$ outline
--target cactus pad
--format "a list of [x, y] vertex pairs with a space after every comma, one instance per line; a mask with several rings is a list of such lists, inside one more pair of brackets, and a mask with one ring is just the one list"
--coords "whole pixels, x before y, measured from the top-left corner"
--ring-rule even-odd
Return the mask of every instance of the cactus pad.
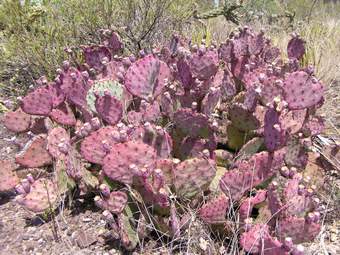
[[229, 171], [224, 174], [220, 181], [220, 187], [223, 192], [234, 201], [239, 200], [245, 192], [258, 185], [274, 175], [283, 163], [283, 157], [282, 153], [276, 151], [274, 155], [267, 154], [269, 152], [262, 152], [254, 155], [247, 161], [242, 161], [238, 163], [237, 168]]
[[216, 74], [218, 67], [218, 54], [216, 50], [208, 50], [208, 51], [202, 54], [198, 53], [194, 54], [190, 62], [191, 66], [191, 69], [194, 76], [201, 80], [206, 80], [210, 78], [212, 76]]
[[305, 53], [305, 46], [304, 48], [305, 41], [297, 36], [293, 36], [291, 39], [288, 43], [287, 49], [288, 57], [290, 58], [294, 58], [300, 60], [303, 56]]
[[93, 85], [89, 90], [86, 97], [87, 104], [91, 111], [96, 112], [95, 104], [96, 98], [95, 93], [99, 96], [104, 96], [104, 93], [107, 92], [112, 96], [114, 96], [116, 99], [121, 100], [123, 99], [124, 89], [123, 87], [118, 81], [106, 79], [96, 81]]
[[50, 116], [52, 120], [62, 125], [66, 125], [73, 126], [76, 124], [76, 119], [72, 110], [68, 105], [67, 103], [64, 103], [59, 106], [51, 111]]
[[181, 129], [184, 133], [189, 134], [193, 137], [208, 137], [212, 131], [206, 115], [192, 111], [191, 109], [187, 109], [183, 108], [175, 112], [174, 117], [174, 121], [177, 127]]
[[288, 104], [289, 108], [294, 110], [307, 108], [316, 105], [322, 100], [324, 88], [323, 84], [316, 80], [316, 78], [311, 76], [307, 73], [303, 71], [299, 71], [288, 74], [284, 82], [284, 87], [283, 85], [284, 93], [284, 97]]
[[41, 115], [46, 116], [51, 112], [53, 105], [52, 96], [48, 87], [44, 87], [40, 87], [37, 89], [31, 92], [23, 98], [22, 105], [22, 107], [23, 111], [29, 114], [36, 115]]
[[207, 188], [214, 177], [216, 173], [215, 161], [202, 158], [193, 158], [184, 161], [175, 167], [174, 172], [174, 183], [177, 194], [182, 197], [186, 197], [190, 198], [198, 193], [203, 191]]
[[126, 193], [119, 191], [114, 191], [112, 192], [111, 192], [109, 197], [105, 197], [97, 202], [96, 200], [96, 202], [99, 207], [104, 210], [107, 210], [111, 212], [117, 214], [121, 214], [119, 213], [123, 212], [125, 206], [126, 206], [128, 198], [126, 194]]
[[17, 155], [15, 159], [17, 163], [23, 166], [31, 168], [44, 166], [52, 163], [52, 159], [46, 148], [47, 143], [46, 136], [44, 135], [38, 135], [26, 144], [22, 151]]
[[134, 95], [148, 101], [150, 97], [153, 98], [157, 97], [161, 92], [165, 85], [165, 80], [170, 78], [170, 70], [166, 64], [158, 59], [152, 55], [148, 55], [132, 64], [127, 71], [125, 78], [125, 85], [129, 92]]
[[120, 142], [120, 137], [119, 132], [117, 129], [110, 126], [106, 126], [108, 127], [103, 127], [96, 131], [91, 133], [90, 135], [85, 138], [81, 144], [81, 153], [84, 158], [90, 162], [100, 164], [102, 164], [102, 161], [105, 156], [110, 150], [113, 145]]
[[150, 146], [144, 143], [140, 142], [128, 141], [130, 142], [121, 143], [113, 145], [109, 154], [104, 158], [103, 163], [103, 168], [104, 172], [110, 179], [122, 182], [127, 184], [131, 184], [134, 172], [128, 167], [133, 164], [138, 168], [146, 168], [155, 166], [156, 160], [157, 155], [155, 150]]
[[103, 96], [97, 97], [95, 104], [96, 110], [99, 116], [109, 124], [114, 125], [118, 123], [122, 117], [123, 111], [122, 105], [120, 101], [108, 93], [107, 93]]
[[58, 196], [56, 185], [50, 180], [43, 178], [37, 180], [31, 185], [29, 193], [18, 196], [16, 201], [21, 205], [33, 212], [37, 213], [41, 213], [48, 209], [54, 210], [57, 202]]
[[275, 109], [271, 108], [269, 109], [268, 109], [265, 115], [264, 126], [264, 136], [266, 148], [271, 152], [276, 150], [283, 146], [286, 140], [286, 132], [287, 131], [282, 128], [281, 123], [279, 119], [279, 115]]
[[226, 217], [227, 211], [229, 207], [229, 200], [223, 193], [216, 198], [213, 199], [209, 201], [199, 209], [199, 217], [206, 223], [211, 224], [215, 224], [222, 223], [226, 221]]
[[63, 160], [64, 158], [65, 160], [65, 154], [66, 153], [62, 152], [61, 153], [60, 144], [63, 144], [66, 148], [71, 145], [70, 144], [70, 137], [66, 130], [61, 127], [57, 127], [50, 130], [47, 137], [47, 149], [48, 151], [54, 158]]
[[0, 193], [3, 192], [8, 191], [12, 189], [19, 183], [19, 179], [15, 171], [16, 167], [14, 163], [12, 161], [8, 160], [1, 160], [0, 162], [1, 166], [0, 171]]
[[236, 103], [234, 104], [233, 104], [229, 110], [230, 119], [235, 127], [242, 131], [246, 131], [253, 130], [259, 128], [261, 123], [259, 121], [254, 114], [246, 109], [242, 104]]
[[19, 132], [24, 132], [28, 130], [30, 126], [31, 122], [31, 116], [22, 111], [21, 108], [18, 108], [17, 110], [13, 112], [9, 112], [4, 115], [4, 117], [3, 122], [5, 127], [11, 131], [18, 133]]

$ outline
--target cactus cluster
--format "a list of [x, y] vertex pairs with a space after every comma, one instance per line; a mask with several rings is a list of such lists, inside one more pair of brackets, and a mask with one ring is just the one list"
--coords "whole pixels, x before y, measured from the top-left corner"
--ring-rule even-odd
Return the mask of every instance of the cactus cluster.
[[236, 221], [240, 234], [239, 243], [246, 252], [254, 254], [303, 254], [301, 243], [313, 240], [320, 230], [319, 220], [322, 209], [314, 186], [301, 177], [307, 163], [312, 136], [320, 133], [324, 125], [322, 118], [315, 112], [323, 104], [323, 84], [314, 76], [312, 67], [299, 67], [299, 61], [304, 55], [304, 41], [295, 34], [287, 46], [288, 59], [282, 59], [280, 50], [274, 47], [263, 31], [256, 33], [246, 26], [231, 34], [228, 40], [220, 45], [194, 45], [175, 34], [170, 44], [149, 51], [143, 50], [135, 55], [123, 56], [123, 46], [117, 34], [105, 30], [106, 39], [102, 45], [83, 46], [85, 63], [73, 68], [68, 60], [64, 62], [53, 82], [43, 77], [37, 81], [37, 87], [20, 100], [18, 109], [4, 115], [4, 125], [13, 132], [29, 132], [33, 137], [14, 160], [21, 167], [35, 168], [52, 166], [55, 173], [50, 179], [36, 179], [30, 176], [20, 181], [16, 174], [13, 162], [3, 162], [0, 178], [0, 192], [15, 188], [18, 194], [17, 201], [31, 211], [39, 213], [58, 206], [59, 196], [75, 188], [95, 194], [95, 204], [101, 208], [114, 237], [128, 250], [134, 249], [150, 230], [144, 226], [150, 224], [166, 235], [178, 238], [185, 229], [189, 211], [196, 211], [199, 219], [221, 233], [231, 221]]

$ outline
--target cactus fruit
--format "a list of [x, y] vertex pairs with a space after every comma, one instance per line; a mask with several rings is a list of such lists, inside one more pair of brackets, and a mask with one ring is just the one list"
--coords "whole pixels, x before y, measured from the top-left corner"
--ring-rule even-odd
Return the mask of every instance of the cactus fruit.
[[23, 166], [32, 168], [37, 167], [48, 165], [52, 163], [52, 158], [48, 152], [46, 146], [47, 146], [47, 142], [46, 135], [38, 135], [26, 144], [22, 151], [17, 155], [15, 159], [16, 163], [17, 163]]

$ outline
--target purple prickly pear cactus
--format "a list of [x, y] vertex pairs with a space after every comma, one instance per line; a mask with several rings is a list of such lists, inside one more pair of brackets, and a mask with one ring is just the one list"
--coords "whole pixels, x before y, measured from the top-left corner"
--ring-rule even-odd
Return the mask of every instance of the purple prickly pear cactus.
[[284, 145], [286, 141], [286, 130], [283, 129], [279, 118], [279, 114], [275, 109], [271, 108], [269, 109], [268, 109], [265, 115], [264, 124], [264, 134], [265, 144], [268, 151], [272, 152], [278, 149]]
[[33, 212], [37, 213], [41, 213], [49, 209], [54, 210], [57, 202], [58, 196], [57, 185], [50, 180], [44, 178], [40, 178], [42, 179], [35, 180], [33, 184], [29, 184], [31, 189], [26, 194], [22, 194], [16, 197], [16, 201], [27, 209]]
[[1, 160], [0, 162], [1, 166], [0, 171], [0, 193], [8, 191], [14, 188], [18, 184], [19, 180], [19, 179], [16, 172], [15, 173], [16, 168], [15, 164], [12, 161], [8, 160]]
[[23, 166], [32, 168], [37, 167], [48, 165], [52, 163], [52, 158], [48, 152], [46, 146], [47, 144], [46, 135], [38, 135], [26, 144], [22, 151], [17, 155], [15, 159], [17, 163]]
[[119, 130], [110, 126], [100, 128], [98, 131], [93, 132], [83, 140], [80, 150], [83, 157], [90, 162], [100, 164], [102, 164], [104, 157], [108, 154], [111, 149], [113, 145], [120, 142], [120, 135]]
[[41, 115], [46, 116], [51, 112], [53, 105], [52, 96], [48, 87], [46, 86], [44, 87], [40, 87], [37, 89], [31, 92], [23, 98], [22, 103], [22, 110], [28, 114], [35, 115]]
[[154, 148], [142, 142], [133, 141], [129, 141], [124, 143], [119, 143], [112, 146], [109, 154], [104, 158], [103, 163], [103, 171], [110, 179], [122, 182], [127, 184], [131, 184], [134, 173], [130, 168], [130, 165], [134, 165], [139, 168], [145, 167], [146, 168], [155, 166], [157, 156], [156, 152]]
[[47, 137], [47, 149], [50, 154], [56, 159], [60, 159], [62, 160], [66, 159], [65, 154], [67, 154], [68, 148], [70, 145], [70, 137], [68, 133], [64, 128], [60, 127], [56, 127], [56, 128], [50, 130]]
[[286, 76], [283, 87], [284, 91], [284, 98], [288, 105], [289, 109], [295, 110], [307, 108], [317, 105], [321, 101], [323, 97], [324, 86], [314, 77], [303, 71], [299, 71], [290, 73]]
[[226, 217], [227, 211], [230, 205], [229, 203], [229, 199], [223, 194], [222, 194], [217, 197], [209, 201], [199, 209], [199, 216], [205, 223], [212, 224], [220, 224], [225, 222], [226, 221]]
[[[288, 44], [288, 61], [280, 58], [280, 52], [262, 32], [256, 33], [247, 26], [230, 35], [226, 43], [218, 47], [213, 43], [208, 47], [203, 40], [199, 46], [181, 40], [175, 35], [170, 44], [149, 50], [143, 50], [137, 55], [124, 56], [122, 43], [118, 35], [109, 30], [103, 30], [103, 44], [84, 47], [85, 63], [73, 67], [66, 60], [53, 83], [43, 77], [38, 80], [36, 89], [31, 88], [26, 97], [18, 99], [20, 106], [17, 111], [5, 114], [4, 125], [14, 132], [30, 132], [8, 140], [19, 145], [21, 137], [33, 138], [15, 158], [21, 167], [32, 168], [53, 165], [53, 173], [37, 181], [31, 176], [19, 181], [14, 162], [1, 161], [3, 166], [0, 170], [0, 192], [17, 190], [19, 202], [33, 212], [40, 213], [56, 207], [58, 200], [57, 194], [71, 191], [82, 196], [92, 192], [96, 194], [95, 202], [104, 211], [103, 215], [111, 229], [110, 233], [114, 239], [119, 239], [126, 250], [133, 250], [138, 243], [137, 237], [153, 239], [155, 235], [148, 235], [150, 224], [154, 233], [163, 232], [171, 243], [186, 234], [183, 230], [194, 227], [192, 211], [196, 211], [199, 218], [224, 236], [231, 228], [230, 212], [237, 211], [240, 224], [240, 243], [245, 253], [260, 254], [302, 254], [303, 250], [298, 243], [310, 241], [321, 231], [319, 221], [322, 210], [315, 186], [296, 172], [312, 171], [306, 165], [311, 154], [307, 152], [311, 145], [311, 136], [319, 134], [324, 126], [323, 119], [315, 114], [323, 102], [323, 85], [314, 76], [314, 68], [299, 66], [305, 50], [302, 39], [295, 37]], [[250, 216], [256, 216], [254, 225]]]
[[9, 130], [17, 133], [26, 131], [30, 128], [31, 122], [31, 116], [22, 111], [21, 108], [18, 108], [17, 110], [13, 112], [9, 112], [4, 115], [3, 122], [5, 127]]
[[209, 185], [216, 173], [216, 169], [215, 162], [212, 160], [204, 158], [191, 158], [193, 159], [188, 159], [178, 164], [174, 169], [174, 184], [176, 192], [179, 196], [186, 197], [191, 197], [195, 195], [199, 192], [204, 191]]
[[[104, 193], [102, 198], [98, 196], [94, 198], [96, 205], [101, 208], [101, 209], [110, 211], [111, 213], [118, 214], [122, 213], [127, 203], [128, 198], [126, 194], [127, 193], [125, 193], [121, 191], [114, 191], [106, 195], [105, 197]], [[99, 187], [102, 188], [104, 184], [103, 184]]]
[[127, 71], [125, 78], [125, 85], [128, 91], [132, 94], [145, 100], [149, 100], [158, 96], [162, 91], [166, 83], [166, 81], [170, 79], [170, 70], [166, 64], [158, 59], [152, 55], [148, 55], [143, 58], [135, 62], [131, 65]]
[[112, 97], [109, 93], [105, 93], [105, 94], [106, 95], [97, 97], [95, 104], [96, 110], [100, 117], [109, 124], [111, 125], [115, 125], [116, 124], [121, 120], [123, 112], [122, 105], [120, 101], [113, 96]]
[[302, 39], [297, 36], [299, 35], [294, 34], [291, 39], [288, 43], [287, 49], [288, 57], [290, 58], [294, 58], [300, 60], [303, 56], [305, 53], [305, 41]]
[[74, 126], [76, 123], [76, 119], [73, 112], [69, 105], [65, 102], [53, 109], [49, 115], [52, 120], [60, 124], [65, 125]]

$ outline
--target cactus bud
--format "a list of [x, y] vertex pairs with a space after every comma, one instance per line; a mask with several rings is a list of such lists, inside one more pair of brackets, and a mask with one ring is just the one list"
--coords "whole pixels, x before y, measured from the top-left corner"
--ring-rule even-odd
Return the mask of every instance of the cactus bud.
[[25, 193], [29, 193], [30, 191], [31, 186], [29, 180], [25, 179], [24, 179], [22, 180], [21, 181], [21, 185], [23, 188], [25, 192]]
[[90, 121], [90, 124], [93, 131], [98, 130], [100, 128], [101, 124], [99, 118], [95, 117], [94, 119], [93, 117]]
[[294, 248], [292, 252], [292, 255], [304, 255], [304, 246], [300, 245], [298, 245], [295, 247]]
[[26, 177], [26, 179], [30, 182], [28, 183], [33, 184], [34, 182], [35, 181], [33, 176], [31, 175], [33, 174], [28, 174]]
[[69, 69], [70, 65], [69, 61], [66, 60], [65, 62], [64, 60], [62, 66], [65, 71], [67, 71]]
[[284, 239], [283, 246], [286, 251], [290, 251], [293, 247], [294, 244], [293, 243], [292, 238], [288, 237], [287, 237]]
[[102, 195], [107, 198], [110, 197], [110, 188], [105, 184], [101, 184], [99, 187], [100, 190]]

